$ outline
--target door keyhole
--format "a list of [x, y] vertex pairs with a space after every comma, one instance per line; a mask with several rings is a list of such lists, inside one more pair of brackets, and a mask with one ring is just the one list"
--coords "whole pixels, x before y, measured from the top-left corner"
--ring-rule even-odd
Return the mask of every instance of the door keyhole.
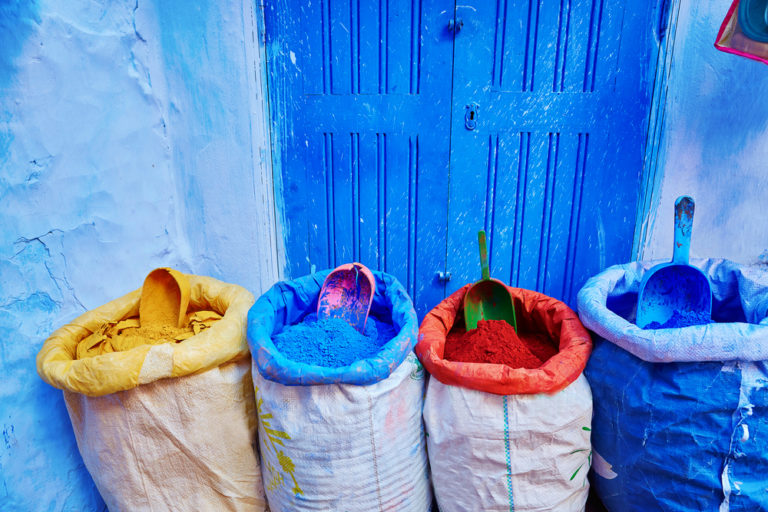
[[466, 104], [465, 121], [465, 128], [468, 130], [473, 130], [476, 128], [477, 122], [476, 116], [479, 106], [477, 103], [472, 103], [467, 105]]

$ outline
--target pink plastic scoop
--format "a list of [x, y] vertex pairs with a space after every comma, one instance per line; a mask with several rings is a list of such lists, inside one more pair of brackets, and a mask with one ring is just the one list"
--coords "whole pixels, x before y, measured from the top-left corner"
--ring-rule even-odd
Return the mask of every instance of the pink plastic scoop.
[[318, 319], [333, 318], [341, 318], [362, 333], [365, 328], [375, 290], [375, 278], [369, 269], [360, 263], [355, 263], [340, 265], [326, 277], [320, 292], [317, 311]]

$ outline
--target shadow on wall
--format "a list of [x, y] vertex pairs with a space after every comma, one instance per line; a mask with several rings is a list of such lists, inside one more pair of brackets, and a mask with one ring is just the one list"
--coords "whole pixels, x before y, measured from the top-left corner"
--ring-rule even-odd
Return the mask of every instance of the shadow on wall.
[[[4, 90], [11, 82], [15, 74], [15, 60], [19, 55], [27, 38], [35, 31], [35, 25], [40, 24], [39, 9], [36, 1], [14, 0], [0, 0], [0, 91]], [[4, 125], [10, 120], [8, 114], [5, 109], [0, 109], [0, 164], [5, 163], [12, 137]]]
[[16, 57], [21, 53], [23, 46], [28, 37], [35, 31], [35, 25], [40, 25], [39, 7], [36, 1], [16, 0], [1, 0], [0, 5], [0, 89], [6, 87], [13, 77]]

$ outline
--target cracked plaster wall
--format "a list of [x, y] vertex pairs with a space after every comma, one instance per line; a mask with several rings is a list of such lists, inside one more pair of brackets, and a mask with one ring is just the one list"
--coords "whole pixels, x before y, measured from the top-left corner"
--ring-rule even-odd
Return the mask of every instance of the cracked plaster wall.
[[47, 335], [84, 312], [139, 287], [148, 271], [162, 265], [242, 284], [257, 295], [278, 278], [270, 174], [251, 2], [124, 2], [7, 0], [0, 5], [0, 305], [0, 510], [101, 510], [105, 508], [79, 456], [61, 394], [37, 378], [34, 358]]
[[716, 50], [712, 45], [732, 0], [701, 1], [681, 0], [665, 109], [665, 121], [661, 142], [660, 166], [663, 170], [659, 203], [650, 208], [651, 227], [643, 248], [643, 259], [670, 259], [672, 255], [674, 201], [680, 195], [691, 195], [696, 202], [690, 255], [698, 257], [721, 257], [744, 263], [768, 262], [768, 217], [765, 213], [768, 195], [768, 80], [768, 68], [765, 64]]

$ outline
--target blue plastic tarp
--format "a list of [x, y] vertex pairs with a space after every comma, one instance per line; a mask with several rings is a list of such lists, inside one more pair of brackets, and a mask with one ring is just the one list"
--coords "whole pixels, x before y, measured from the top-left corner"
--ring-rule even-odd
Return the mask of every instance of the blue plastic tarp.
[[593, 391], [594, 413], [592, 430], [594, 486], [610, 511], [747, 511], [768, 510], [768, 369], [764, 360], [768, 359], [768, 271], [761, 266], [747, 267], [725, 260], [697, 260], [693, 262], [707, 274], [713, 287], [713, 318], [717, 323], [676, 329], [642, 330], [633, 324], [641, 275], [657, 262], [639, 262], [615, 266], [590, 279], [578, 294], [578, 313], [584, 325], [596, 334], [594, 351], [585, 371]]
[[288, 326], [300, 322], [308, 313], [316, 312], [318, 297], [324, 280], [331, 271], [327, 270], [286, 282], [277, 283], [259, 298], [250, 310], [248, 316], [247, 339], [256, 365], [262, 376], [272, 381], [287, 385], [308, 385], [342, 383], [360, 385], [372, 384], [388, 377], [405, 359], [413, 349], [417, 340], [418, 320], [411, 300], [403, 287], [395, 277], [379, 271], [373, 271], [376, 287], [370, 313], [380, 319], [391, 322], [398, 334], [383, 346], [375, 356], [357, 361], [349, 366], [333, 368], [295, 362], [286, 358], [276, 348], [271, 338]]

